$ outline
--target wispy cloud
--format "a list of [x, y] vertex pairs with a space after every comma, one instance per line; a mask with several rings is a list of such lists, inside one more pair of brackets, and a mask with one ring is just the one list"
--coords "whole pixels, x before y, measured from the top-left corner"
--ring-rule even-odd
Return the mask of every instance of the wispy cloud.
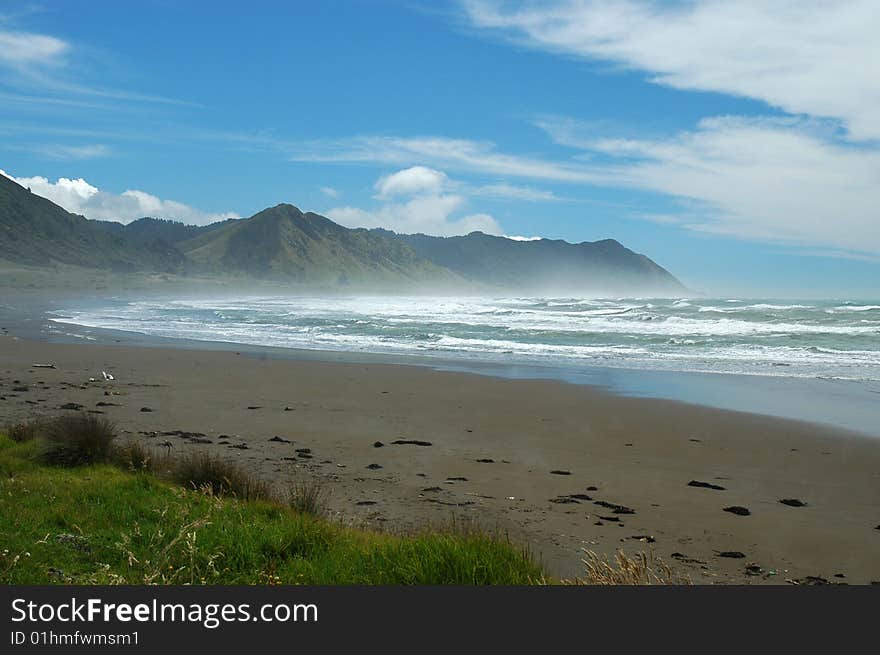
[[[79, 107], [91, 109], [113, 109], [113, 103], [146, 103], [179, 106], [200, 106], [190, 101], [167, 97], [162, 95], [109, 87], [103, 81], [95, 83], [95, 70], [90, 71], [91, 81], [83, 79], [74, 71], [93, 68], [99, 60], [86, 49], [78, 48], [71, 42], [52, 35], [12, 30], [0, 26], [0, 84], [14, 92], [2, 94], [10, 101], [35, 105]], [[95, 103], [93, 99], [109, 101], [103, 104]], [[86, 60], [90, 65], [84, 66]]]
[[567, 200], [550, 191], [528, 187], [513, 185], [506, 183], [500, 183], [474, 187], [470, 191], [472, 195], [494, 198], [498, 198], [531, 202], [553, 202]]
[[880, 13], [875, 0], [812, 0], [808, 1], [726, 0], [695, 0], [687, 2], [661, 2], [654, 0], [625, 0], [604, 3], [593, 0], [529, 0], [513, 3], [494, 0], [462, 0], [465, 16], [472, 26], [534, 48], [595, 61], [609, 62], [647, 73], [653, 82], [679, 89], [718, 92], [761, 100], [787, 112], [840, 119], [854, 139], [880, 139], [880, 72], [876, 66], [880, 56]]
[[237, 214], [230, 212], [216, 213], [204, 212], [188, 205], [171, 200], [165, 200], [140, 190], [127, 190], [120, 194], [103, 191], [81, 178], [76, 179], [58, 178], [54, 183], [45, 177], [39, 176], [18, 178], [0, 169], [0, 174], [31, 190], [35, 194], [45, 197], [71, 212], [97, 220], [107, 220], [125, 223], [146, 216], [178, 220], [189, 224], [206, 224], [229, 218], [238, 218]]
[[70, 45], [65, 41], [49, 35], [4, 30], [0, 29], [0, 64], [20, 69], [36, 66], [56, 66], [62, 63], [64, 55], [70, 51]]
[[299, 144], [291, 158], [295, 161], [318, 162], [366, 162], [408, 166], [428, 164], [436, 168], [476, 172], [484, 174], [568, 182], [590, 183], [598, 181], [590, 171], [581, 166], [526, 156], [512, 155], [500, 152], [492, 142], [449, 138], [437, 136], [419, 137], [372, 136], [359, 136], [348, 139], [326, 140]]
[[72, 145], [64, 145], [55, 144], [51, 145], [46, 145], [36, 146], [32, 149], [50, 159], [63, 160], [79, 160], [100, 158], [108, 156], [112, 153], [112, 149], [104, 144]]
[[880, 151], [827, 140], [821, 125], [809, 120], [727, 117], [719, 117], [703, 120], [696, 129], [664, 139], [598, 139], [590, 128], [585, 135], [578, 134], [576, 122], [568, 120], [558, 126], [542, 123], [557, 143], [609, 158], [613, 162], [603, 168], [614, 184], [667, 194], [686, 201], [680, 214], [648, 217], [656, 222], [674, 223], [689, 229], [745, 238], [853, 252], [880, 252], [880, 226], [876, 208], [880, 206]]
[[463, 12], [470, 26], [529, 48], [645, 72], [651, 82], [682, 90], [711, 91], [759, 100], [790, 114], [785, 117], [707, 117], [694, 128], [670, 135], [635, 138], [609, 134], [606, 126], [556, 116], [536, 121], [556, 143], [572, 148], [580, 177], [593, 183], [656, 192], [679, 200], [681, 212], [646, 215], [644, 219], [692, 230], [797, 246], [830, 256], [871, 257], [880, 252], [880, 225], [875, 208], [880, 206], [880, 78], [875, 64], [880, 60], [880, 15], [874, 0], [744, 1], [701, 0], [667, 3], [650, 0], [623, 0], [614, 3], [580, 0], [502, 2], [494, 0], [462, 0]]

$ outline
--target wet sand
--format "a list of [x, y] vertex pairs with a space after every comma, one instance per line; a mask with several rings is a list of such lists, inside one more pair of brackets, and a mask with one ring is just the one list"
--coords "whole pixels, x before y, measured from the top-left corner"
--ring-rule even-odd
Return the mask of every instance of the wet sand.
[[[581, 573], [581, 548], [607, 553], [653, 549], [669, 563], [703, 583], [782, 583], [812, 578], [862, 584], [880, 580], [880, 438], [804, 423], [660, 400], [618, 397], [595, 387], [540, 380], [515, 380], [405, 366], [272, 358], [233, 352], [105, 345], [44, 343], [0, 335], [0, 423], [61, 412], [68, 402], [105, 415], [119, 426], [121, 438], [138, 439], [155, 446], [170, 440], [176, 453], [205, 448], [234, 460], [282, 486], [302, 476], [326, 480], [334, 513], [342, 520], [394, 530], [408, 530], [456, 517], [507, 533], [512, 541], [529, 546], [554, 576], [572, 577]], [[724, 510], [733, 507], [747, 508], [748, 516]], [[799, 499], [805, 506], [786, 505], [781, 499]], [[117, 379], [105, 382], [100, 371], [110, 371]], [[33, 368], [34, 363], [53, 363], [55, 369]]]

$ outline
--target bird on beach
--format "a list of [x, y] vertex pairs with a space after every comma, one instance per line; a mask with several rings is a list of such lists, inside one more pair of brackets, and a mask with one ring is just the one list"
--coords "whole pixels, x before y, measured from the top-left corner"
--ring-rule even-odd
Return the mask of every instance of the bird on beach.
[[110, 381], [115, 380], [115, 377], [111, 374], [107, 372], [102, 370], [102, 374], [105, 381]]
[[172, 442], [167, 440], [160, 444], [160, 446], [165, 448], [166, 449], [166, 453], [170, 453], [174, 446]]

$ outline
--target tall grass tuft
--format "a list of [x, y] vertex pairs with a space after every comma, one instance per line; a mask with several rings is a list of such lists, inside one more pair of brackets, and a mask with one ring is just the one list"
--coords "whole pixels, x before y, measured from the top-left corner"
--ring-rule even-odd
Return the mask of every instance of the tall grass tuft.
[[39, 432], [42, 441], [41, 458], [47, 464], [70, 467], [109, 461], [111, 452], [111, 444], [115, 436], [115, 425], [103, 417], [87, 414], [71, 414], [55, 418], [47, 422]]
[[39, 434], [43, 426], [43, 422], [38, 420], [25, 420], [8, 426], [6, 431], [10, 439], [19, 443], [30, 441], [36, 438]]
[[290, 486], [288, 494], [288, 504], [291, 508], [300, 513], [318, 517], [324, 516], [327, 512], [327, 507], [328, 493], [322, 482], [313, 480], [300, 480], [295, 482]]
[[243, 500], [275, 500], [275, 495], [270, 484], [252, 475], [238, 465], [206, 452], [190, 453], [174, 459], [170, 474], [174, 479], [188, 487], [205, 490], [216, 496], [234, 496]]
[[649, 553], [640, 552], [631, 557], [620, 551], [616, 552], [613, 563], [609, 560], [607, 555], [600, 555], [584, 548], [585, 556], [582, 560], [586, 569], [584, 577], [573, 581], [574, 584], [595, 585], [690, 585], [691, 581], [689, 577], [677, 573], [657, 556], [652, 549]]
[[118, 444], [114, 444], [111, 453], [111, 459], [114, 464], [128, 470], [133, 471], [151, 472], [155, 470], [157, 464], [161, 458], [155, 456], [148, 447], [137, 441], [128, 441]]

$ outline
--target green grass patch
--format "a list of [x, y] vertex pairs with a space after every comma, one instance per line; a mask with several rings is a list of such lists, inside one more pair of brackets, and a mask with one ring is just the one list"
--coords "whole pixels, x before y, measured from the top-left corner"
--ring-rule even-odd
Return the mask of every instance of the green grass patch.
[[410, 536], [397, 536], [347, 528], [279, 503], [211, 493], [208, 488], [192, 489], [157, 478], [146, 470], [100, 462], [68, 468], [45, 464], [37, 440], [16, 441], [0, 435], [0, 584], [501, 584], [525, 584], [542, 580], [544, 575], [528, 554], [503, 540], [481, 533], [459, 534], [436, 532]]

